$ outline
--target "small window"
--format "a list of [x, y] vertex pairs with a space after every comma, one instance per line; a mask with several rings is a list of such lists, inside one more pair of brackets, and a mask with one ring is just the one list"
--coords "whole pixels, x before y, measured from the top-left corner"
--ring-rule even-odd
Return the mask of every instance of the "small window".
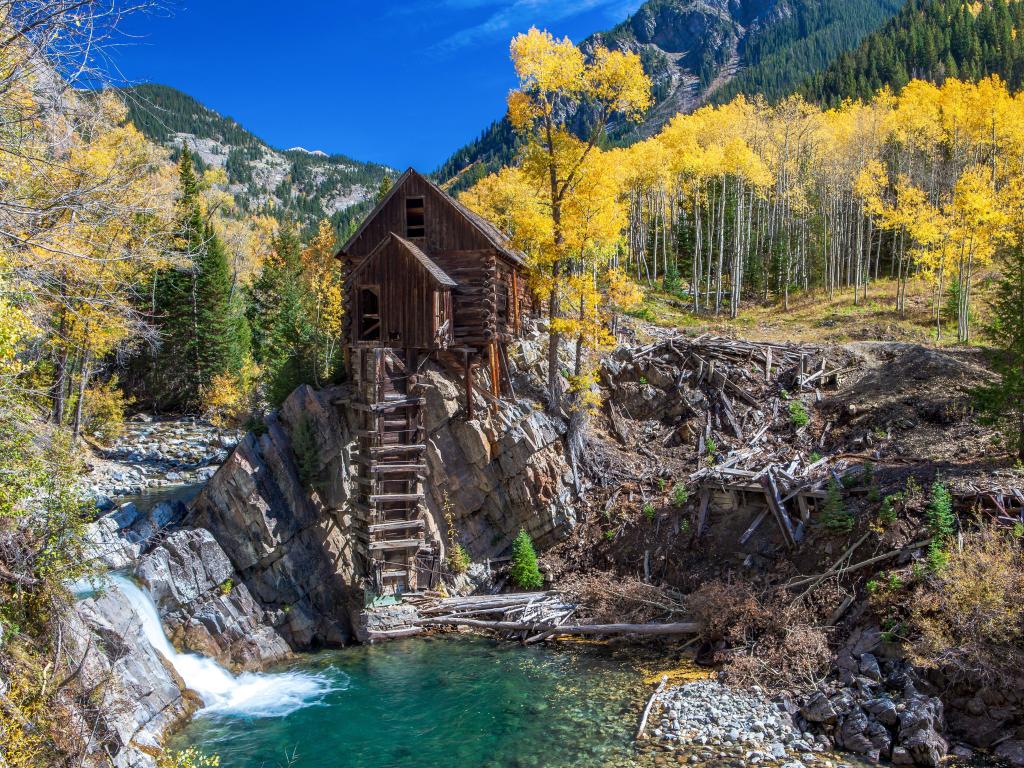
[[409, 238], [420, 238], [425, 237], [425, 222], [424, 197], [410, 197], [406, 199], [406, 236]]
[[376, 341], [380, 340], [381, 327], [379, 289], [374, 286], [360, 287], [358, 304], [359, 310], [358, 325], [359, 341]]

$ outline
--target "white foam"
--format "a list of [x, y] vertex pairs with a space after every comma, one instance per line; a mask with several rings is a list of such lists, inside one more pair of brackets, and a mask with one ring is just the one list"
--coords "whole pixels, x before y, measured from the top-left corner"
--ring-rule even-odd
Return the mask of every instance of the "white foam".
[[198, 655], [177, 652], [164, 634], [156, 606], [146, 593], [126, 577], [115, 574], [108, 577], [125, 595], [140, 620], [142, 629], [150, 644], [170, 662], [189, 688], [200, 696], [205, 706], [197, 715], [215, 714], [265, 718], [284, 716], [304, 707], [318, 704], [335, 687], [326, 676], [303, 672], [265, 673], [245, 673], [235, 676], [215, 661]]

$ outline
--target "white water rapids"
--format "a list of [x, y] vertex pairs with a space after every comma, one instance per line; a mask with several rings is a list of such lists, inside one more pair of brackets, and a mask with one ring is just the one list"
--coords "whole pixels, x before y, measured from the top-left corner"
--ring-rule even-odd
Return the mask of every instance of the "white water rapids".
[[139, 619], [143, 632], [153, 648], [167, 659], [185, 682], [186, 686], [200, 696], [205, 706], [197, 715], [215, 714], [265, 718], [284, 716], [304, 707], [317, 704], [333, 689], [332, 681], [322, 676], [304, 672], [259, 673], [247, 672], [236, 676], [211, 659], [197, 655], [177, 652], [164, 634], [156, 606], [147, 594], [127, 577], [112, 573], [106, 578], [123, 592]]

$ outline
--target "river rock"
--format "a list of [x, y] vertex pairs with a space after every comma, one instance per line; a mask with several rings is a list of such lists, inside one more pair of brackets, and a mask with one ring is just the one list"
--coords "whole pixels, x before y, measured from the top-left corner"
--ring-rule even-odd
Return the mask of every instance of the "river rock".
[[905, 750], [915, 765], [932, 767], [939, 764], [948, 751], [948, 744], [940, 734], [943, 724], [943, 706], [939, 698], [913, 694], [908, 696], [899, 718], [898, 744]]
[[235, 667], [254, 667], [279, 660], [290, 653], [288, 644], [269, 623], [265, 614], [233, 568], [227, 556], [208, 530], [193, 529], [175, 532], [138, 563], [136, 573], [156, 603], [171, 640], [175, 645], [201, 654]]
[[1024, 741], [1018, 740], [1011, 740], [1001, 743], [995, 750], [995, 755], [1007, 763], [1015, 768], [1019, 768], [1024, 767]]

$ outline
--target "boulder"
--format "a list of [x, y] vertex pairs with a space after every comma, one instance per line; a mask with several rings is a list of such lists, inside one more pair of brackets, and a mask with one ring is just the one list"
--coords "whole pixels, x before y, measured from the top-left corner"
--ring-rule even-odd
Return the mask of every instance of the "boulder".
[[174, 532], [163, 543], [141, 559], [135, 573], [145, 585], [157, 605], [166, 628], [175, 644], [235, 667], [255, 667], [279, 660], [290, 653], [289, 645], [267, 620], [263, 611], [233, 568], [224, 551], [208, 531], [201, 528]]
[[195, 709], [198, 701], [183, 692], [184, 684], [166, 659], [155, 650], [145, 636], [139, 618], [127, 597], [117, 584], [107, 586], [101, 595], [82, 600], [68, 617], [67, 637], [69, 658], [81, 662], [81, 681], [85, 690], [95, 690], [99, 700], [96, 708], [102, 727], [94, 729], [103, 739], [94, 746], [98, 759], [117, 768], [144, 768], [154, 765], [152, 754], [158, 751], [165, 736]]
[[1004, 741], [995, 750], [995, 755], [1007, 763], [1015, 768], [1019, 768], [1024, 767], [1024, 741], [1018, 740]]
[[812, 695], [800, 710], [801, 714], [808, 722], [815, 723], [832, 723], [836, 721], [837, 713], [832, 703], [826, 695], [819, 691]]
[[918, 694], [913, 694], [907, 697], [904, 708], [900, 715], [897, 742], [907, 753], [915, 765], [932, 767], [939, 765], [948, 750], [948, 744], [940, 734], [943, 726], [943, 705], [939, 699]]

